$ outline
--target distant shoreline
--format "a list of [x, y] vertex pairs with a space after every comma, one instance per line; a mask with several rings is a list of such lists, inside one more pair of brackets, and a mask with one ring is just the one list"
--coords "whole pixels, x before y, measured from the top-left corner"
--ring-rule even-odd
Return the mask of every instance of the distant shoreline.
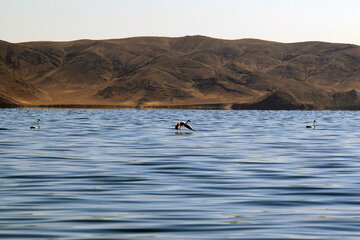
[[242, 104], [247, 107], [240, 108], [236, 107], [239, 104], [213, 104], [185, 105], [181, 105], [165, 106], [167, 105], [159, 106], [134, 106], [112, 105], [101, 105], [79, 104], [58, 104], [54, 105], [32, 105], [24, 106], [26, 105], [18, 106], [14, 106], [0, 107], [0, 109], [107, 109], [130, 110], [232, 110], [239, 111], [243, 110], [262, 111], [325, 111], [360, 111], [360, 106], [355, 106], [348, 108], [326, 108], [320, 109], [310, 107], [308, 108], [270, 108], [252, 108], [246, 104]]
[[174, 110], [178, 109], [195, 110], [233, 110], [233, 109], [226, 107], [230, 104], [211, 104], [189, 105], [175, 105], [147, 106], [135, 106], [113, 105], [101, 105], [81, 104], [57, 104], [53, 105], [25, 105], [1, 107], [2, 108], [20, 108], [24, 109], [29, 108], [29, 109], [33, 108], [44, 109], [62, 109], [66, 108], [71, 109], [141, 109], [145, 110], [156, 109], [167, 109]]

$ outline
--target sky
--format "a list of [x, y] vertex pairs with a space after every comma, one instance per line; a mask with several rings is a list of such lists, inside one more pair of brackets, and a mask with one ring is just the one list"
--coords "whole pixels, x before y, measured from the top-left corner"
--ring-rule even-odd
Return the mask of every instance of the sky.
[[144, 36], [155, 36], [178, 37], [189, 35], [203, 35], [216, 38], [231, 39], [254, 38], [282, 42], [322, 41], [331, 42], [360, 44], [360, 0], [354, 0], [0, 0], [0, 39], [6, 41], [14, 43], [32, 41], [67, 41], [81, 39], [111, 39]]

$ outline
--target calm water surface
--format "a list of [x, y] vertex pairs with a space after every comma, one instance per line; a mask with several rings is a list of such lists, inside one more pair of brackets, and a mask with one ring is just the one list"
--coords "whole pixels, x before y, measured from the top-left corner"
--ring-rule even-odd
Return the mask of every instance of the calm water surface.
[[[5, 239], [339, 239], [360, 239], [360, 111], [242, 111], [120, 110], [44, 109], [3, 109], [0, 113], [0, 238]], [[175, 134], [174, 126], [178, 121], [192, 119], [191, 125], [197, 130], [191, 134]], [[36, 125], [36, 118], [42, 118], [40, 131], [28, 129], [30, 125]], [[318, 129], [306, 129], [305, 125], [310, 125], [315, 118], [318, 123]]]

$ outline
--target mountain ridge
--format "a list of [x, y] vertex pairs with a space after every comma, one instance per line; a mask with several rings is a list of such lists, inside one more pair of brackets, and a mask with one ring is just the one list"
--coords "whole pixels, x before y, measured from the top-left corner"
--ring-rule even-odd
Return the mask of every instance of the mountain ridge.
[[319, 42], [283, 43], [254, 39], [226, 40], [199, 36], [187, 36], [178, 38], [156, 37], [142, 37], [102, 40], [79, 40], [68, 42], [40, 42], [10, 43], [0, 40], [0, 95], [8, 102], [18, 106], [113, 106], [147, 108], [152, 107], [185, 108], [256, 109], [262, 104], [256, 104], [271, 96], [276, 97], [276, 101], [268, 100], [269, 108], [278, 109], [309, 109], [360, 109], [360, 98], [358, 92], [360, 88], [360, 47], [356, 45]]

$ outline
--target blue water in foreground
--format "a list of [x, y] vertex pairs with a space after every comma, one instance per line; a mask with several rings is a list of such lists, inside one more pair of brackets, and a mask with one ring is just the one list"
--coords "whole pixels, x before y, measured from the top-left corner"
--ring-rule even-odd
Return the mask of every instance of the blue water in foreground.
[[[0, 116], [0, 238], [5, 239], [218, 239], [360, 239], [360, 111], [263, 111], [149, 110], [19, 109], [2, 109]], [[174, 127], [177, 121], [191, 119], [191, 126], [197, 130], [191, 134], [176, 134]], [[30, 125], [36, 125], [36, 118], [42, 118], [40, 131], [28, 129]], [[315, 118], [318, 123], [318, 129], [306, 129], [305, 125], [310, 125]]]

